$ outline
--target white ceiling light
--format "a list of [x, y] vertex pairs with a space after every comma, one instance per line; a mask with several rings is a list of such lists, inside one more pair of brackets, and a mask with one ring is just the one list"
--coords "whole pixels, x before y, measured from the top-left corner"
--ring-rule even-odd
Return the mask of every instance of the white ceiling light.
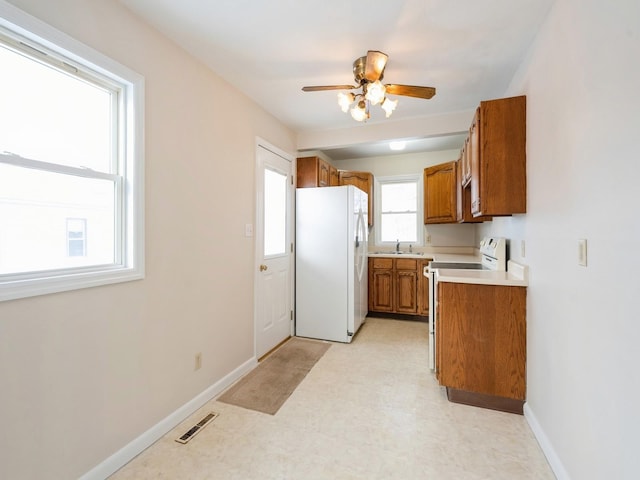
[[404, 141], [391, 141], [389, 145], [390, 149], [395, 151], [399, 151], [404, 150], [406, 146], [406, 142]]

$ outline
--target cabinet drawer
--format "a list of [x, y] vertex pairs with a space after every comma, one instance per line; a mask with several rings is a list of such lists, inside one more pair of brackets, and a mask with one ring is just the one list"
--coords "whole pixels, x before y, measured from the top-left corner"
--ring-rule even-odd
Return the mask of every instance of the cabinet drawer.
[[417, 259], [409, 259], [407, 258], [403, 259], [399, 258], [397, 259], [396, 260], [396, 269], [399, 270], [417, 270]]
[[393, 259], [391, 258], [372, 258], [372, 268], [377, 269], [392, 269], [393, 267]]

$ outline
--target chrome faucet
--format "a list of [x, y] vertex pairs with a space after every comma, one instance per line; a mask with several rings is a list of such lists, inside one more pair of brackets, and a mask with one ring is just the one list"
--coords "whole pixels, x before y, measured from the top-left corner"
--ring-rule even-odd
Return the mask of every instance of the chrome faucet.
[[398, 238], [396, 245], [396, 253], [399, 253], [400, 249], [400, 242]]

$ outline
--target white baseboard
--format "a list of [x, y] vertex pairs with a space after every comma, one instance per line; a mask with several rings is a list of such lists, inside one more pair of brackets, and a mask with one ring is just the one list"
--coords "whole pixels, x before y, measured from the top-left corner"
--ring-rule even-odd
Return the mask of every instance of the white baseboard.
[[257, 365], [257, 359], [253, 357], [208, 388], [158, 423], [92, 469], [80, 477], [80, 480], [104, 480], [137, 456], [210, 400], [218, 395], [234, 382], [252, 369]]
[[549, 463], [554, 474], [558, 480], [571, 480], [570, 477], [552, 445], [545, 433], [528, 403], [525, 403], [523, 410], [524, 410], [524, 415], [538, 442], [546, 458]]

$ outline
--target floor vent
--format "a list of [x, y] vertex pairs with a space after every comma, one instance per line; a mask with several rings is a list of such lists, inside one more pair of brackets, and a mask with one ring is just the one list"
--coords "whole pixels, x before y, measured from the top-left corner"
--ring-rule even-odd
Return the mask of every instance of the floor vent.
[[201, 420], [180, 437], [174, 441], [185, 444], [190, 440], [200, 431], [207, 425], [215, 419], [219, 414], [212, 412], [208, 414]]

